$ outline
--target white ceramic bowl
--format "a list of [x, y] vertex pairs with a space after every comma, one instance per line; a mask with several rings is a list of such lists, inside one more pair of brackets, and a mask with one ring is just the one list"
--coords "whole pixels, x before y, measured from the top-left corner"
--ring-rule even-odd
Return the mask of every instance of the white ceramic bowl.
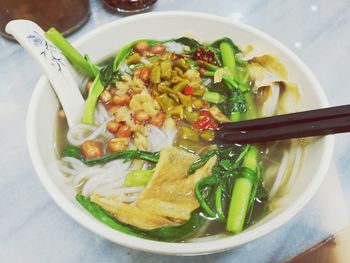
[[[239, 234], [212, 241], [201, 243], [171, 243], [146, 240], [127, 235], [114, 230], [98, 221], [81, 208], [74, 198], [74, 192], [71, 186], [65, 183], [57, 165], [57, 160], [54, 150], [54, 138], [55, 116], [59, 103], [46, 78], [41, 77], [32, 96], [27, 117], [27, 137], [29, 150], [35, 170], [46, 189], [58, 205], [69, 215], [78, 222], [93, 232], [123, 246], [145, 251], [163, 254], [182, 255], [188, 255], [212, 253], [233, 248], [258, 238], [276, 229], [293, 217], [311, 198], [317, 190], [325, 176], [332, 156], [334, 140], [332, 136], [323, 137], [308, 145], [305, 151], [301, 170], [297, 180], [292, 190], [288, 195], [288, 204], [281, 210], [272, 212], [252, 227]], [[190, 33], [206, 41], [211, 41], [226, 36], [231, 38], [242, 47], [252, 44], [264, 53], [276, 55], [285, 65], [289, 73], [289, 79], [297, 83], [302, 90], [303, 96], [302, 110], [328, 106], [328, 102], [320, 85], [308, 68], [289, 50], [277, 41], [265, 34], [249, 26], [236, 22], [230, 22], [220, 17], [204, 14], [185, 12], [159, 12], [128, 17], [103, 26], [89, 33], [73, 44], [84, 54], [89, 54], [92, 61], [99, 62], [111, 56], [123, 45], [136, 39], [149, 38], [161, 38], [178, 37]]]

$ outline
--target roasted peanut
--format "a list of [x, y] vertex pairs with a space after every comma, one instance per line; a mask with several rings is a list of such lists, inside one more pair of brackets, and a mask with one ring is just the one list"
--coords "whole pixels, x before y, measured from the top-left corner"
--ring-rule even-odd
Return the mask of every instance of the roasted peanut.
[[81, 149], [83, 154], [85, 158], [96, 158], [102, 155], [103, 153], [101, 145], [97, 142], [92, 140], [90, 140], [85, 142], [81, 145]]
[[149, 44], [145, 41], [141, 41], [136, 44], [134, 49], [135, 51], [136, 52], [140, 54], [142, 54], [146, 51], [148, 50], [149, 46]]
[[150, 69], [148, 68], [142, 68], [140, 74], [140, 79], [144, 81], [144, 82], [148, 82], [149, 80], [150, 73]]
[[128, 145], [130, 141], [130, 139], [128, 138], [113, 138], [115, 139], [111, 139], [108, 144], [108, 149], [112, 152], [120, 152], [126, 150]]
[[121, 107], [114, 105], [110, 107], [109, 106], [108, 112], [112, 115], [116, 113], [119, 109]]
[[151, 48], [151, 53], [154, 54], [161, 54], [165, 51], [166, 47], [162, 45], [157, 45]]
[[147, 122], [150, 118], [150, 115], [146, 112], [142, 110], [135, 112], [134, 118], [137, 123], [143, 123]]
[[131, 127], [129, 125], [125, 124], [121, 124], [121, 125], [118, 130], [116, 134], [118, 138], [120, 137], [124, 137], [128, 138], [131, 137], [132, 133]]
[[128, 105], [131, 99], [130, 95], [126, 94], [121, 94], [123, 95], [117, 95], [113, 96], [113, 98], [112, 99], [114, 104], [118, 106], [123, 106]]
[[157, 127], [162, 127], [166, 117], [167, 116], [163, 113], [160, 112], [158, 113], [154, 116], [151, 119], [150, 124], [151, 124]]
[[138, 67], [140, 68], [136, 68], [133, 72], [133, 76], [136, 78], [140, 78], [140, 73], [141, 75], [142, 68]]
[[116, 133], [118, 130], [120, 126], [120, 123], [117, 122], [112, 120], [113, 121], [109, 121], [106, 126], [107, 130], [111, 133]]

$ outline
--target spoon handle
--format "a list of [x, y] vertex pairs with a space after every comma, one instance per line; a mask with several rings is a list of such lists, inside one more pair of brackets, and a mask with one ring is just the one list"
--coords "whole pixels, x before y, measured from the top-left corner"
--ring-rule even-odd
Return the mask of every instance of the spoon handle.
[[81, 118], [84, 106], [84, 100], [76, 81], [80, 78], [81, 82], [82, 77], [78, 74], [68, 61], [56, 46], [55, 46], [46, 38], [43, 30], [38, 25], [31, 21], [27, 20], [13, 20], [8, 23], [5, 30], [15, 38], [31, 55], [41, 66], [46, 76], [50, 82], [58, 97], [67, 117], [68, 124], [70, 127], [81, 122]]

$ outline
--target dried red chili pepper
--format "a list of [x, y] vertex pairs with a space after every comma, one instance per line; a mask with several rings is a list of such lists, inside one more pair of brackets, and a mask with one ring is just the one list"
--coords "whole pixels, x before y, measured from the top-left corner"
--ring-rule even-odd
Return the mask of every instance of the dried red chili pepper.
[[196, 50], [197, 51], [193, 54], [193, 58], [196, 60], [199, 60], [205, 62], [212, 63], [210, 64], [215, 64], [215, 56], [214, 52], [210, 50], [205, 50], [200, 48]]

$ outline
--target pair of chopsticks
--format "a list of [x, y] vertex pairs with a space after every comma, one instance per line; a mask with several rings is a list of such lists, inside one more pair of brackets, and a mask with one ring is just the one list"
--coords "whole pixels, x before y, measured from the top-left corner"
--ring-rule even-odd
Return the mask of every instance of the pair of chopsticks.
[[222, 123], [219, 128], [215, 133], [215, 142], [221, 144], [225, 144], [240, 143], [238, 144], [264, 142], [280, 140], [324, 135], [347, 132], [350, 132], [350, 105], [345, 105], [320, 109], [301, 112], [270, 117], [244, 121], [229, 123]]

